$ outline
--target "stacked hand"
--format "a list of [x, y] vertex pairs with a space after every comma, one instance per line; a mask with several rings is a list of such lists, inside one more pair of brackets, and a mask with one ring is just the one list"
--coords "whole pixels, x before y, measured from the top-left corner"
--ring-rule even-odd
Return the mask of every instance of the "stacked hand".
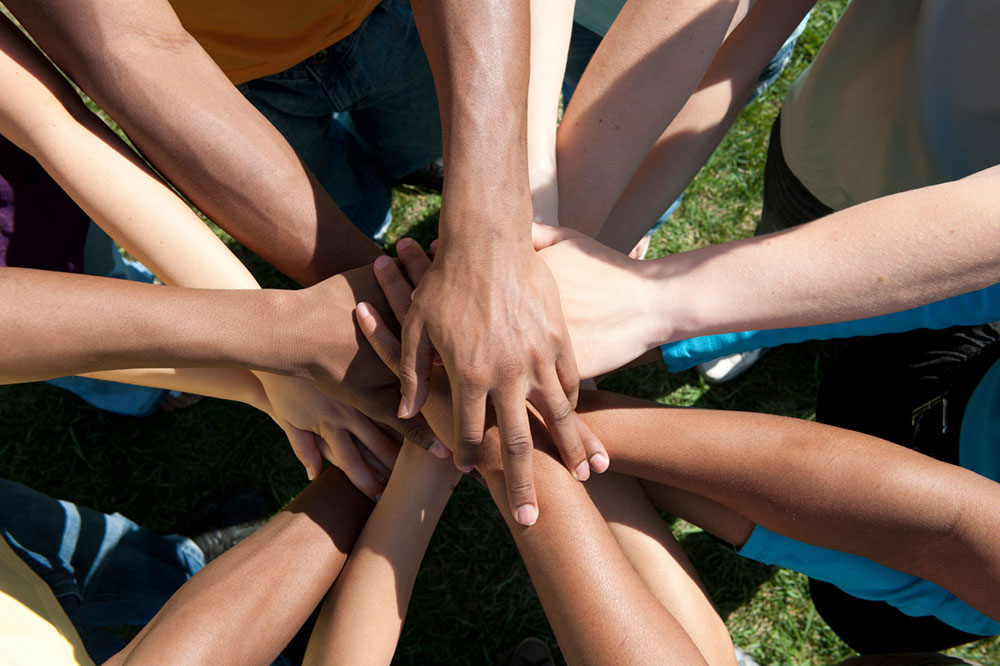
[[574, 230], [535, 223], [532, 232], [534, 245], [558, 285], [563, 311], [582, 378], [592, 378], [621, 368], [667, 340], [662, 331], [659, 303], [666, 287], [662, 280], [648, 279], [647, 273], [654, 263], [634, 260]]
[[[507, 262], [493, 269], [518, 275], [530, 291], [512, 290], [483, 267], [463, 256], [451, 264], [440, 250], [432, 264], [416, 243], [404, 238], [396, 247], [417, 290], [394, 305], [394, 294], [401, 293], [397, 280], [404, 280], [389, 258], [377, 260], [374, 272], [404, 326], [399, 368], [403, 395], [399, 416], [410, 416], [423, 406], [428, 394], [430, 369], [438, 352], [450, 382], [454, 417], [454, 445], [456, 465], [468, 472], [478, 461], [486, 416], [486, 399], [490, 397], [501, 433], [503, 461], [511, 511], [520, 524], [533, 525], [538, 515], [531, 465], [532, 446], [526, 400], [537, 409], [557, 444], [564, 463], [577, 479], [586, 481], [592, 468], [600, 473], [609, 466], [605, 449], [573, 412], [578, 381], [571, 347], [563, 324], [554, 324], [546, 317], [549, 306], [559, 312], [559, 303], [548, 301], [552, 278], [533, 251], [517, 255], [514, 266]], [[449, 270], [470, 276], [459, 280], [449, 278]]]
[[259, 377], [269, 403], [268, 413], [285, 433], [297, 458], [304, 466], [310, 480], [315, 479], [321, 470], [323, 458], [342, 470], [355, 486], [371, 499], [377, 500], [383, 491], [399, 451], [399, 444], [364, 414], [348, 405], [328, 397], [304, 380], [261, 372]]

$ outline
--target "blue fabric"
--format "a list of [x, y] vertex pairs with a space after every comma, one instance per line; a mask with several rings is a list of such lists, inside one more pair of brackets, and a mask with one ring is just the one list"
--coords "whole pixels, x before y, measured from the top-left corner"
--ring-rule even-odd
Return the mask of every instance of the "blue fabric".
[[441, 127], [432, 75], [412, 18], [409, 3], [404, 0], [383, 1], [351, 35], [288, 70], [241, 84], [237, 87], [283, 135], [349, 219], [370, 237], [379, 238], [389, 223], [392, 183], [441, 157]]
[[959, 459], [962, 467], [976, 472], [993, 480], [1000, 480], [1000, 401], [1000, 363], [995, 363], [977, 385], [966, 407], [961, 425]]
[[662, 345], [660, 349], [664, 362], [670, 370], [675, 372], [688, 369], [706, 361], [744, 351], [806, 341], [894, 333], [921, 328], [940, 329], [958, 325], [975, 325], [1000, 320], [1000, 285], [993, 286], [905, 311], [864, 319], [823, 325], [758, 331], [748, 331], [692, 338]]
[[124, 647], [125, 641], [102, 628], [125, 624], [139, 626], [146, 624], [177, 589], [205, 564], [202, 552], [190, 539], [176, 535], [164, 537], [138, 525], [120, 514], [105, 514], [46, 496], [17, 483], [0, 479], [0, 535], [51, 589], [78, 631], [88, 652], [96, 663], [102, 663]]
[[983, 636], [1000, 635], [1000, 624], [972, 608], [946, 590], [928, 581], [894, 570], [862, 557], [798, 542], [757, 526], [745, 544], [737, 551], [741, 556], [761, 562], [780, 566], [804, 573], [812, 578], [831, 583], [855, 597], [871, 600], [884, 600], [907, 615], [916, 616], [932, 615], [949, 625], [966, 632]]
[[[122, 415], [143, 417], [152, 413], [168, 394], [166, 390], [83, 377], [72, 376], [52, 379], [45, 382], [75, 394], [89, 404], [103, 410]], [[148, 283], [154, 282], [154, 276], [143, 264], [123, 257], [112, 239], [91, 221], [86, 238], [83, 269], [87, 274]]]

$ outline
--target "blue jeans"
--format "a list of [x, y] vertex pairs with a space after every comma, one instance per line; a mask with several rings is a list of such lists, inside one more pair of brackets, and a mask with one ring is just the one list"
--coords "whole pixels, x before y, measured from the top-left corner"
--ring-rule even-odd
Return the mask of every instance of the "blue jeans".
[[0, 535], [51, 589], [77, 630], [91, 658], [100, 664], [125, 647], [125, 641], [103, 628], [121, 625], [141, 626], [148, 622], [176, 590], [205, 564], [202, 551], [188, 538], [176, 535], [162, 536], [138, 525], [118, 513], [108, 515], [36, 492], [20, 484], [0, 479]]
[[378, 238], [388, 225], [393, 182], [441, 157], [441, 126], [433, 79], [407, 0], [383, 0], [352, 34], [288, 70], [239, 85], [240, 92], [279, 130], [349, 219], [370, 237]]

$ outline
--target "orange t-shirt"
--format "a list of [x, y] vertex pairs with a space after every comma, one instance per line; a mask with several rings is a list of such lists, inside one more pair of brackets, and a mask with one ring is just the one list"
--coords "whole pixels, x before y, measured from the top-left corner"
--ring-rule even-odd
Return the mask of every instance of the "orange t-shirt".
[[186, 30], [196, 39], [232, 81], [238, 83], [279, 72], [298, 63], [350, 34], [378, 4], [379, 0], [169, 0]]

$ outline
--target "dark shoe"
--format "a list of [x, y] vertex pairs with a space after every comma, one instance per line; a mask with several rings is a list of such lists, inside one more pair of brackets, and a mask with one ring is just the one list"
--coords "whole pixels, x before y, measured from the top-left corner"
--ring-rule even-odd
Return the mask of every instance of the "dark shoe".
[[195, 544], [202, 550], [206, 564], [213, 560], [249, 536], [266, 522], [262, 519], [256, 521], [208, 531], [191, 537]]
[[228, 495], [211, 499], [196, 510], [183, 522], [177, 531], [193, 540], [203, 552], [207, 563], [244, 539], [265, 523], [270, 511], [269, 502], [262, 492], [251, 489], [247, 489], [234, 492]]
[[444, 176], [443, 159], [439, 159], [414, 172], [407, 175], [397, 181], [396, 184], [401, 185], [405, 185], [439, 193], [442, 193]]
[[547, 645], [540, 639], [534, 637], [530, 637], [523, 640], [517, 647], [511, 661], [511, 666], [554, 666], [554, 661], [551, 653]]

